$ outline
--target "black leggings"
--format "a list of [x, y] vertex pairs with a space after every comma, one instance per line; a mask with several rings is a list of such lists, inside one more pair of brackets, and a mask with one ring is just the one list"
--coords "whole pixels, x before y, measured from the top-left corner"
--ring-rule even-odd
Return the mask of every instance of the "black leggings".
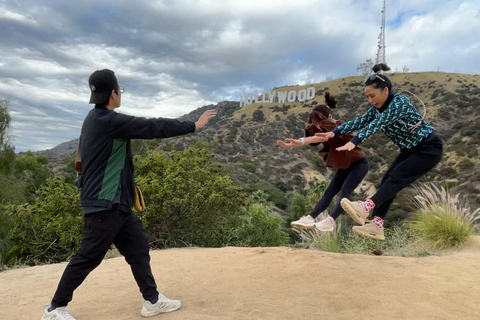
[[340, 200], [343, 198], [348, 198], [354, 190], [361, 182], [368, 172], [369, 165], [366, 157], [365, 157], [355, 162], [346, 169], [338, 169], [334, 176], [330, 182], [322, 197], [309, 215], [315, 218], [322, 212], [327, 209], [335, 195], [340, 192], [338, 199], [330, 215], [335, 220], [340, 214], [344, 212], [340, 205]]
[[375, 204], [373, 215], [384, 219], [397, 193], [424, 175], [439, 163], [442, 158], [443, 150], [442, 142], [437, 136], [429, 141], [418, 145], [410, 149], [402, 149], [400, 154], [399, 154], [383, 176], [380, 187], [371, 199]]

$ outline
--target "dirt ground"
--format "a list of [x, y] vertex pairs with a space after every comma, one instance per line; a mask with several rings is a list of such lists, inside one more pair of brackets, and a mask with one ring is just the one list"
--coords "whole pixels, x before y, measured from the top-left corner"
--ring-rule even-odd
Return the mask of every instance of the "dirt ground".
[[[191, 248], [156, 251], [151, 252], [153, 270], [160, 290], [168, 297], [182, 300], [182, 308], [176, 312], [151, 318], [168, 320], [181, 319], [351, 319], [385, 320], [392, 319], [456, 319], [480, 319], [480, 237], [475, 237], [463, 251], [450, 250], [438, 256], [414, 258], [336, 254], [312, 250], [284, 248], [243, 248], [231, 247], [216, 249]], [[140, 312], [142, 299], [128, 266], [121, 256], [103, 262], [76, 291], [69, 309], [76, 320], [121, 320], [142, 319]], [[60, 264], [16, 269], [0, 273], [0, 320], [40, 319], [45, 305], [48, 304], [66, 264]]]

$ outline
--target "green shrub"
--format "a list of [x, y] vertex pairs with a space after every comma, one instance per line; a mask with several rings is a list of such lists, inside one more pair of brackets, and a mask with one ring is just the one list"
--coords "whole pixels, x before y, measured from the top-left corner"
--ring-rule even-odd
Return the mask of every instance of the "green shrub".
[[265, 118], [264, 114], [262, 110], [261, 110], [258, 109], [253, 112], [252, 117], [253, 121], [261, 122], [265, 120]]
[[[442, 248], [455, 246], [460, 247], [472, 233], [472, 228], [471, 224], [455, 215], [454, 213], [447, 213], [439, 211], [426, 214], [422, 212], [418, 212], [412, 225], [412, 226], [423, 238], [432, 242], [435, 248]], [[436, 209], [432, 208], [433, 212]]]
[[242, 162], [241, 167], [244, 169], [249, 172], [254, 173], [257, 169], [257, 165], [256, 165], [252, 163], [243, 163]]
[[137, 180], [143, 192], [147, 207], [145, 211], [140, 214], [154, 247], [175, 247], [188, 245], [207, 246], [222, 246], [228, 242], [228, 237], [224, 232], [226, 227], [232, 224], [240, 209], [244, 204], [246, 196], [236, 184], [229, 177], [224, 175], [220, 164], [214, 161], [213, 154], [206, 149], [201, 149], [192, 147], [184, 151], [175, 151], [168, 154], [149, 152], [144, 159], [136, 158], [136, 168]]
[[457, 165], [457, 166], [460, 170], [464, 170], [470, 168], [474, 166], [474, 164], [471, 160], [467, 159], [462, 159]]
[[277, 215], [271, 212], [268, 206], [257, 203], [252, 203], [248, 208], [243, 208], [241, 214], [237, 217], [229, 231], [230, 239], [229, 244], [236, 246], [278, 246], [285, 245], [288, 237], [283, 227], [283, 220]]
[[296, 193], [295, 193], [292, 198], [289, 206], [288, 209], [289, 214], [289, 218], [287, 222], [288, 226], [289, 226], [291, 221], [294, 221], [305, 215], [309, 214], [309, 213], [311, 209], [309, 201], [306, 197], [300, 194]]
[[284, 192], [271, 183], [263, 180], [256, 183], [253, 183], [246, 186], [246, 190], [249, 192], [253, 192], [258, 190], [262, 190], [268, 194], [268, 201], [272, 202], [276, 206], [282, 209], [286, 209], [288, 200]]
[[80, 207], [79, 192], [77, 188], [61, 179], [53, 180], [49, 179], [44, 187], [38, 189], [36, 203], [6, 207], [6, 214], [11, 216], [12, 226], [7, 237], [12, 245], [7, 254], [6, 263], [10, 265], [19, 263], [32, 265], [37, 264], [58, 262], [68, 260], [77, 250], [80, 244], [83, 225], [83, 215]]
[[13, 221], [11, 216], [5, 214], [4, 212], [0, 211], [0, 270], [3, 268], [5, 260], [6, 260], [8, 251], [9, 250], [11, 246], [11, 242], [8, 238], [8, 233], [11, 228], [13, 224]]
[[438, 187], [433, 184], [417, 186], [417, 195], [415, 196], [419, 209], [414, 218], [412, 225], [413, 230], [417, 232], [419, 236], [431, 242], [435, 248], [458, 247], [464, 244], [473, 231], [474, 225], [480, 218], [480, 209], [472, 210], [468, 207], [465, 200], [458, 194], [454, 195], [448, 191], [443, 187]]

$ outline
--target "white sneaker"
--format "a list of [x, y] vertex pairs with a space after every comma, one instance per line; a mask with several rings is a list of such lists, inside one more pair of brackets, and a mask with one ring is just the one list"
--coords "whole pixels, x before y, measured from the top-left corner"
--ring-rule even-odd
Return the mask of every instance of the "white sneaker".
[[141, 315], [145, 317], [151, 317], [157, 315], [161, 313], [165, 313], [172, 312], [178, 310], [181, 306], [181, 302], [178, 300], [171, 300], [167, 298], [163, 295], [159, 294], [158, 300], [154, 305], [149, 301], [144, 301], [141, 312]]
[[327, 217], [319, 222], [314, 224], [315, 228], [319, 230], [319, 231], [328, 232], [332, 232], [334, 229], [334, 221], [332, 217]]
[[67, 307], [58, 307], [50, 312], [48, 310], [49, 306], [47, 306], [41, 319], [42, 320], [75, 320], [75, 319], [70, 313]]
[[292, 221], [291, 224], [292, 227], [298, 229], [311, 229], [314, 227], [315, 219], [308, 215], [306, 216], [302, 216], [299, 220], [295, 221]]

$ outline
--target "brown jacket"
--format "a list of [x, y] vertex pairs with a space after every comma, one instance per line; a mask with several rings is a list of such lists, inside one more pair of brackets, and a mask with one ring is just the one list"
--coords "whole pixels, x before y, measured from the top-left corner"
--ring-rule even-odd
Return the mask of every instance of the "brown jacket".
[[[345, 169], [355, 162], [365, 157], [363, 150], [357, 146], [352, 151], [337, 151], [336, 148], [343, 146], [353, 138], [353, 134], [349, 134], [342, 136], [338, 136], [323, 143], [323, 147], [319, 152], [321, 156], [326, 162], [326, 166], [339, 169]], [[335, 122], [328, 120], [324, 120], [320, 123], [321, 131], [314, 125], [309, 125], [305, 130], [305, 137], [314, 136], [318, 132], [328, 132], [333, 131], [336, 127], [345, 122], [340, 120]], [[315, 146], [321, 143], [311, 145]]]

